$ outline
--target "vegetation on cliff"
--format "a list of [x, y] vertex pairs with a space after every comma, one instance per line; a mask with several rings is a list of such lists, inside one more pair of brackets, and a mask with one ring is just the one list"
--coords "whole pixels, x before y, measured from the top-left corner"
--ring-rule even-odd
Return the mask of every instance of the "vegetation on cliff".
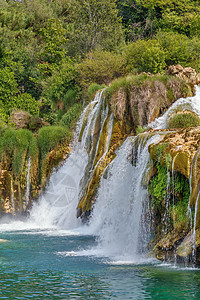
[[[37, 195], [46, 184], [52, 171], [70, 152], [69, 144], [77, 121], [85, 105], [93, 99], [97, 90], [107, 87], [104, 92], [105, 98], [95, 123], [95, 134], [88, 140], [87, 150], [91, 157], [83, 181], [85, 185], [80, 196], [79, 208], [82, 212], [91, 211], [99, 185], [101, 176], [106, 176], [106, 168], [116, 155], [116, 151], [129, 135], [139, 134], [145, 130], [145, 126], [166, 111], [174, 101], [181, 97], [192, 95], [194, 91], [194, 85], [200, 82], [200, 42], [199, 1], [180, 0], [175, 2], [171, 0], [161, 1], [125, 0], [121, 1], [69, 0], [50, 1], [46, 0], [9, 1], [0, 0], [0, 186], [0, 211], [11, 212], [13, 208], [10, 198], [14, 199], [16, 211], [26, 211], [26, 179], [30, 166], [31, 199]], [[191, 187], [190, 206], [194, 208], [198, 193], [200, 182], [198, 172], [190, 169], [194, 158], [198, 169], [199, 160], [198, 156], [199, 132], [198, 127], [200, 123], [198, 115], [186, 107], [175, 111], [168, 117], [167, 126], [169, 130], [158, 144], [149, 146], [150, 155], [154, 163], [148, 187], [156, 222], [160, 222], [164, 218], [166, 201], [170, 202], [168, 235], [172, 235], [172, 228], [176, 228], [180, 234], [176, 237], [176, 241], [183, 239], [187, 231], [188, 219], [184, 220], [189, 198], [189, 178]], [[158, 249], [162, 248], [165, 241], [158, 242], [157, 237], [162, 235], [164, 229], [160, 226], [155, 237]], [[83, 122], [80, 138], [87, 123], [87, 116]], [[174, 134], [180, 138], [180, 143], [174, 140]], [[101, 115], [107, 108], [106, 119]], [[199, 212], [196, 217], [199, 223]]]

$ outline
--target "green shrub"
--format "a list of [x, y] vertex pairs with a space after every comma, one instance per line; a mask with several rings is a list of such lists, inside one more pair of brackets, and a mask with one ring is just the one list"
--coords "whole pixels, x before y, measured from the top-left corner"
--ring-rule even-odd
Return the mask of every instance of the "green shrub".
[[70, 138], [70, 134], [68, 130], [66, 128], [59, 126], [47, 126], [49, 127], [44, 127], [39, 130], [38, 135], [38, 142], [40, 153], [40, 155], [42, 159], [43, 160], [48, 152], [52, 150], [60, 143]]
[[37, 101], [31, 95], [27, 93], [22, 93], [24, 94], [21, 94], [16, 97], [15, 96], [14, 104], [15, 108], [23, 110], [29, 112], [30, 114], [38, 116], [39, 114], [39, 106]]
[[46, 80], [43, 84], [44, 91], [43, 92], [44, 97], [51, 100], [55, 105], [58, 103], [62, 102], [65, 107], [69, 107], [70, 105], [74, 103], [75, 98], [78, 88], [75, 81], [77, 76], [77, 72], [74, 65], [74, 61], [68, 58], [69, 59], [63, 60], [61, 64], [53, 68], [52, 75], [46, 79]]
[[165, 52], [165, 59], [167, 66], [175, 64], [180, 64], [184, 66], [185, 67], [187, 62], [190, 55], [187, 48], [189, 43], [191, 42], [189, 38], [185, 35], [173, 32], [164, 32], [160, 31], [156, 36], [156, 38], [159, 43], [162, 47]]
[[92, 83], [92, 85], [91, 83], [88, 89], [88, 94], [91, 100], [92, 99], [93, 99], [94, 96], [97, 91], [107, 86], [103, 85], [100, 85], [96, 83]]
[[74, 104], [62, 117], [60, 123], [60, 125], [69, 128], [67, 129], [71, 129], [75, 123], [78, 119], [82, 109], [82, 105], [80, 104]]
[[69, 108], [69, 106], [73, 104], [75, 101], [77, 93], [77, 90], [71, 89], [69, 89], [64, 96], [64, 100], [65, 108]]
[[182, 112], [184, 113], [178, 113], [170, 118], [168, 122], [168, 128], [180, 128], [195, 127], [200, 125], [200, 120], [198, 116], [194, 113], [190, 112], [191, 113], [186, 113]]
[[155, 73], [162, 72], [166, 65], [165, 60], [165, 53], [162, 47], [157, 40], [152, 39], [147, 41], [142, 40], [138, 40], [134, 43], [130, 43], [124, 50], [123, 55], [126, 61], [127, 66], [129, 71], [136, 69], [140, 71]]
[[124, 59], [120, 54], [116, 54], [108, 51], [100, 51], [95, 50], [95, 51], [88, 53], [87, 57], [80, 63], [76, 65], [76, 67], [79, 77], [80, 84], [84, 89], [88, 90], [89, 85], [95, 82], [100, 85], [103, 84], [108, 84], [113, 79], [124, 75], [125, 71], [125, 63]]
[[157, 208], [161, 208], [162, 204], [162, 202], [167, 193], [167, 177], [168, 177], [166, 168], [157, 163], [157, 173], [152, 179], [150, 182], [148, 189], [149, 194], [152, 196], [153, 202], [159, 207]]

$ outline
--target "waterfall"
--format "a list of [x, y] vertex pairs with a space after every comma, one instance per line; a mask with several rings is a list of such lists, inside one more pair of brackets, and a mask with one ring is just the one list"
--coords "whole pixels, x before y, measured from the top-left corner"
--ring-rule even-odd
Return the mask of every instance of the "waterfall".
[[[108, 172], [107, 178], [102, 177], [97, 199], [90, 224], [90, 228], [94, 234], [98, 236], [98, 251], [103, 255], [111, 257], [131, 257], [131, 259], [138, 259], [138, 255], [141, 247], [147, 241], [146, 230], [141, 230], [141, 228], [146, 228], [145, 224], [141, 225], [143, 212], [143, 209], [148, 201], [148, 193], [146, 187], [142, 186], [145, 181], [144, 175], [146, 177], [149, 169], [149, 158], [148, 146], [153, 143], [157, 143], [160, 139], [160, 135], [156, 135], [145, 142], [139, 137], [132, 137], [128, 138], [118, 152]], [[131, 154], [136, 144], [138, 144], [137, 149], [137, 157], [133, 165], [128, 158]]]
[[[81, 225], [81, 220], [76, 218], [76, 210], [82, 189], [85, 184], [82, 180], [86, 173], [90, 173], [95, 156], [98, 140], [96, 132], [98, 119], [100, 120], [99, 124], [100, 128], [99, 137], [105, 122], [106, 118], [108, 118], [108, 109], [105, 103], [105, 99], [103, 95], [103, 91], [99, 91], [96, 95], [95, 99], [85, 108], [78, 122], [74, 139], [71, 145], [73, 149], [71, 153], [64, 163], [57, 172], [55, 171], [52, 175], [45, 191], [41, 195], [38, 202], [33, 205], [30, 214], [30, 220], [45, 227], [50, 227], [55, 226], [58, 228], [70, 229], [78, 227]], [[110, 124], [111, 120], [111, 116], [108, 122]], [[91, 162], [91, 157], [92, 159], [92, 165]]]
[[30, 176], [31, 162], [31, 158], [29, 155], [28, 164], [27, 170], [26, 183], [26, 192], [25, 197], [26, 201], [25, 210], [29, 209], [30, 192]]
[[179, 108], [181, 109], [179, 110], [186, 110], [188, 109], [194, 112], [195, 113], [200, 117], [200, 101], [199, 103], [200, 95], [200, 88], [199, 86], [195, 86], [195, 91], [196, 89], [195, 96], [192, 97], [182, 98], [179, 99], [171, 105], [169, 109], [160, 117], [156, 119], [148, 125], [150, 128], [157, 129], [166, 129], [167, 127], [167, 121], [171, 114], [177, 111], [175, 110]]
[[[139, 261], [142, 256], [146, 251], [148, 243], [151, 238], [151, 210], [148, 193], [148, 186], [152, 164], [148, 149], [149, 145], [159, 143], [166, 131], [145, 132], [135, 137], [128, 137], [116, 154], [115, 158], [106, 168], [101, 179], [92, 213], [88, 225], [83, 227], [86, 234], [92, 234], [97, 236], [97, 246], [94, 251], [100, 255], [122, 259], [123, 258]], [[41, 228], [70, 229], [78, 228], [82, 225], [81, 220], [76, 218], [76, 209], [80, 199], [87, 194], [92, 182], [93, 176], [109, 151], [110, 143], [112, 137], [114, 118], [104, 96], [104, 90], [97, 92], [94, 100], [85, 108], [78, 122], [73, 142], [71, 146], [72, 152], [59, 169], [53, 172], [45, 191], [41, 193], [38, 202], [34, 204], [30, 212], [29, 222], [36, 224]], [[176, 154], [172, 162], [172, 172], [167, 171], [167, 183], [166, 194], [163, 200], [165, 211], [162, 217], [163, 227], [163, 236], [169, 234], [169, 226], [171, 211], [169, 199], [173, 200], [173, 212], [174, 238], [175, 238], [175, 195], [173, 191], [173, 199], [170, 198], [171, 188], [170, 182], [171, 178], [173, 190], [175, 185], [174, 168]], [[165, 129], [167, 125], [167, 120], [171, 113], [180, 105], [189, 105], [194, 111], [200, 115], [199, 98], [200, 88], [196, 87], [196, 96], [177, 100], [163, 116], [148, 125], [155, 129]], [[26, 207], [29, 206], [31, 160], [29, 158], [26, 181]], [[193, 174], [196, 167], [196, 155], [192, 162], [190, 180], [190, 189]], [[198, 201], [197, 199], [194, 219], [193, 236], [195, 236]], [[13, 183], [11, 177], [12, 207], [14, 214], [14, 200]], [[176, 250], [173, 256], [176, 262]], [[188, 212], [192, 215], [188, 205]]]

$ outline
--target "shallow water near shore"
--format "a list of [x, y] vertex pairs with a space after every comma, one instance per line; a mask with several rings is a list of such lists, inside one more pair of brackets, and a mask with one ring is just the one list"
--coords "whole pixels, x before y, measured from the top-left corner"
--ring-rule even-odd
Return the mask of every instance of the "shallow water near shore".
[[7, 231], [0, 226], [1, 238], [9, 241], [0, 244], [0, 263], [1, 267], [0, 282], [0, 298], [3, 299], [200, 299], [200, 270], [167, 264], [163, 264], [155, 260], [149, 259], [137, 261], [132, 261], [124, 256], [119, 260], [101, 256], [100, 253], [93, 251], [96, 246], [95, 236], [81, 235], [78, 231], [59, 231], [51, 229], [47, 230], [25, 230]]

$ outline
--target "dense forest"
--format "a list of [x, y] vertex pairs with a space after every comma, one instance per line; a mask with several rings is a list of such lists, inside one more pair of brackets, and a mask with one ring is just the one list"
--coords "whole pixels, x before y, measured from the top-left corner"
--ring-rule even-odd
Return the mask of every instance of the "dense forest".
[[16, 176], [20, 174], [24, 153], [28, 150], [33, 159], [40, 153], [41, 165], [45, 155], [62, 141], [71, 137], [74, 125], [79, 116], [83, 106], [91, 100], [95, 92], [102, 86], [109, 85], [113, 79], [130, 74], [138, 74], [142, 72], [158, 73], [162, 74], [169, 65], [180, 64], [184, 67], [190, 66], [200, 72], [200, 1], [182, 0], [177, 1], [169, 0], [124, 0], [118, 1], [106, 0], [24, 0], [18, 1], [0, 0], [0, 149], [1, 161], [3, 155], [8, 154], [11, 160], [11, 168]]

